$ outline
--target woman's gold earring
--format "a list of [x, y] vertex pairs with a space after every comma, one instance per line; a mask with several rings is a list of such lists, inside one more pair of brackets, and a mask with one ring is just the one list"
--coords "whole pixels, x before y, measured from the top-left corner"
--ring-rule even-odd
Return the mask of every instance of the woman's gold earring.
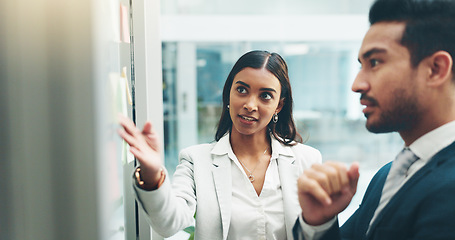
[[275, 123], [279, 122], [278, 121], [278, 117], [277, 113], [275, 113], [272, 118], [272, 121]]

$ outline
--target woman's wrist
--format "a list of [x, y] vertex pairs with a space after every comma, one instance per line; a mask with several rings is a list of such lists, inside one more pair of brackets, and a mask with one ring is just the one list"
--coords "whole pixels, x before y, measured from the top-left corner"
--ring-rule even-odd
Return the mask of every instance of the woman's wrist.
[[149, 191], [155, 190], [159, 188], [163, 183], [165, 179], [166, 174], [163, 168], [160, 168], [158, 175], [159, 177], [156, 181], [152, 182], [145, 180], [144, 179], [141, 174], [141, 168], [139, 167], [137, 167], [134, 173], [133, 177], [137, 186], [141, 189]]

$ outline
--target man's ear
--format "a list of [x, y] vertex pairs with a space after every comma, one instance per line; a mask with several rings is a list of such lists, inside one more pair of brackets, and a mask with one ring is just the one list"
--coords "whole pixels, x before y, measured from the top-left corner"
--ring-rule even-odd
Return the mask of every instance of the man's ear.
[[284, 105], [285, 98], [281, 98], [277, 107], [276, 112], [277, 113], [279, 113], [282, 109]]
[[447, 81], [451, 81], [452, 72], [453, 60], [451, 56], [448, 52], [444, 51], [438, 51], [431, 56], [427, 58], [430, 69], [429, 77], [427, 82], [428, 86], [438, 86], [442, 84]]

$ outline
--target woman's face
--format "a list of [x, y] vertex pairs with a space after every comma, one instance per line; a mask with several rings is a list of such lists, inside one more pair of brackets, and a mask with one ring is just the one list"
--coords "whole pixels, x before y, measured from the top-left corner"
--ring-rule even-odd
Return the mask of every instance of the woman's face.
[[244, 135], [261, 134], [265, 134], [267, 126], [269, 123], [274, 113], [278, 113], [282, 107], [283, 101], [280, 101], [281, 87], [279, 80], [274, 75], [264, 68], [260, 69], [256, 69], [247, 67], [240, 71], [234, 78], [230, 91], [229, 111], [233, 124], [232, 130], [233, 134], [238, 133]]

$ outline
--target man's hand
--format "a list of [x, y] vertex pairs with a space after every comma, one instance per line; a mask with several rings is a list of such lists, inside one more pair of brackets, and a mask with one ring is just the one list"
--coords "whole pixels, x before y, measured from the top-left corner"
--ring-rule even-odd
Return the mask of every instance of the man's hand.
[[327, 162], [323, 164], [315, 164], [309, 169], [305, 170], [298, 180], [298, 193], [300, 205], [302, 209], [302, 215], [306, 223], [315, 226], [325, 223], [334, 217], [348, 206], [356, 191], [359, 174], [359, 164], [354, 162], [348, 170], [344, 163], [334, 162]]

